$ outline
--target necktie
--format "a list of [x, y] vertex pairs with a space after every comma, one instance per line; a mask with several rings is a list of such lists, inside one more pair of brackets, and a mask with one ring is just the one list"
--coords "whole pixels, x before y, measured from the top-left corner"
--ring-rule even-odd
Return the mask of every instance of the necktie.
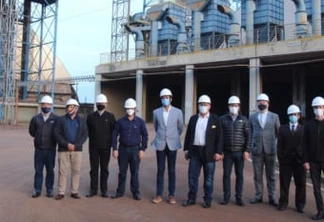
[[295, 131], [295, 127], [294, 123], [291, 127], [291, 132], [294, 133]]

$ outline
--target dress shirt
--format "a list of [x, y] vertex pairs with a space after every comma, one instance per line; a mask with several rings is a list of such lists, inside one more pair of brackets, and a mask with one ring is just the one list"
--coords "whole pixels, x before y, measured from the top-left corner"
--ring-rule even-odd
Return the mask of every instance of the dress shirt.
[[199, 115], [196, 125], [195, 132], [195, 136], [194, 140], [193, 145], [200, 146], [204, 146], [205, 144], [206, 134], [206, 130], [209, 117], [209, 112], [207, 115], [203, 116]]
[[165, 125], [166, 126], [167, 126], [168, 118], [171, 108], [171, 107], [170, 105], [167, 111], [163, 106], [163, 118]]
[[259, 112], [258, 119], [260, 124], [263, 129], [266, 123], [267, 117], [267, 115], [268, 111], [264, 112]]
[[[290, 131], [295, 132], [297, 128], [298, 124], [299, 123], [289, 123], [290, 129]], [[294, 129], [293, 127], [294, 125]]]

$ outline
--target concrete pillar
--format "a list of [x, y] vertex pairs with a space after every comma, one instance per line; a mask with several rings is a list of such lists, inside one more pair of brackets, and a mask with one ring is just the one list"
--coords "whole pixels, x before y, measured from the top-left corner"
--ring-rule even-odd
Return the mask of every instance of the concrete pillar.
[[292, 82], [292, 92], [293, 90], [292, 101], [293, 103], [300, 106], [302, 116], [306, 116], [306, 89], [305, 85], [306, 73], [306, 67], [304, 66], [300, 67], [296, 67], [293, 69]]
[[321, 35], [321, 28], [322, 30], [321, 23], [322, 22], [321, 15], [321, 0], [312, 0], [312, 25], [313, 35]]
[[193, 114], [193, 110], [195, 106], [194, 107], [195, 102], [195, 98], [194, 81], [194, 66], [192, 65], [188, 65], [186, 66], [185, 77], [185, 109], [184, 118], [185, 124], [188, 124], [190, 118]]
[[[102, 76], [100, 75], [95, 75], [95, 82], [94, 97], [94, 105], [93, 109], [95, 110], [95, 105], [96, 107], [95, 103], [96, 95], [101, 94], [99, 93], [103, 93], [101, 87], [102, 89], [101, 79], [102, 81]], [[109, 103], [109, 98], [107, 98], [108, 100]]]
[[201, 25], [202, 13], [198, 11], [194, 11], [194, 42], [194, 51], [198, 51], [200, 50], [201, 32]]
[[157, 56], [158, 50], [158, 21], [152, 21], [151, 38], [151, 56]]
[[250, 85], [249, 90], [249, 99], [250, 97], [249, 104], [249, 110], [250, 114], [256, 111], [257, 111], [256, 102], [258, 94], [260, 94], [262, 88], [261, 81], [261, 77], [260, 68], [261, 62], [260, 58], [252, 58], [254, 59], [250, 59], [249, 66], [250, 64], [249, 77], [250, 77], [249, 80]]
[[136, 73], [136, 97], [135, 99], [137, 103], [137, 114], [140, 117], [144, 116], [143, 115], [142, 111], [143, 103], [143, 70], [137, 70]]

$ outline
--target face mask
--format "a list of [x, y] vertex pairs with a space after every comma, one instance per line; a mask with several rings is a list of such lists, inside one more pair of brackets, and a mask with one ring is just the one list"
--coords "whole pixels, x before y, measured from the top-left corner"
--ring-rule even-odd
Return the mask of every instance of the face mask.
[[164, 106], [165, 107], [170, 105], [170, 99], [164, 98], [162, 99], [161, 100], [162, 106]]
[[262, 111], [266, 109], [267, 107], [267, 106], [263, 104], [259, 104], [261, 105], [258, 105], [258, 109]]
[[97, 105], [96, 106], [97, 110], [100, 111], [104, 110], [105, 109], [105, 105], [99, 104]]
[[315, 116], [319, 117], [323, 116], [323, 109], [315, 108], [314, 111]]
[[289, 118], [290, 123], [296, 123], [298, 120], [297, 116], [293, 115], [290, 115]]
[[44, 114], [45, 112], [45, 114], [50, 112], [51, 110], [51, 108], [49, 107], [42, 107], [41, 109]]
[[130, 116], [134, 114], [135, 112], [135, 110], [133, 109], [126, 109], [126, 112], [128, 116]]
[[229, 109], [230, 114], [237, 115], [238, 113], [238, 107], [234, 107], [230, 106]]
[[198, 109], [199, 107], [199, 112], [202, 114], [206, 114], [208, 111], [208, 107], [206, 106], [199, 105]]

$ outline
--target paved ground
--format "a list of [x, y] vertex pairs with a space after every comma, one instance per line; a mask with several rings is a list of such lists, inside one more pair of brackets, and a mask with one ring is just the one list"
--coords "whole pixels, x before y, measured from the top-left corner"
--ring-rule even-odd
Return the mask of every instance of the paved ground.
[[[0, 129], [0, 179], [0, 222], [40, 222], [44, 221], [51, 222], [58, 221], [62, 222], [121, 221], [152, 221], [156, 222], [163, 221], [238, 221], [242, 222], [293, 221], [299, 222], [309, 221], [311, 216], [316, 212], [315, 204], [311, 185], [307, 187], [307, 203], [304, 214], [297, 213], [294, 209], [294, 196], [291, 190], [289, 207], [286, 211], [280, 212], [266, 203], [252, 205], [247, 202], [253, 197], [254, 189], [251, 162], [246, 162], [245, 173], [244, 200], [247, 206], [242, 207], [236, 206], [233, 197], [227, 206], [223, 206], [218, 203], [222, 198], [222, 164], [218, 162], [216, 171], [214, 201], [211, 209], [205, 209], [201, 207], [203, 194], [201, 184], [197, 201], [197, 205], [185, 208], [181, 206], [181, 202], [185, 200], [188, 191], [187, 180], [187, 174], [188, 162], [184, 159], [182, 150], [178, 153], [177, 166], [177, 187], [176, 194], [177, 204], [173, 205], [163, 202], [157, 205], [150, 202], [155, 193], [156, 164], [154, 151], [148, 148], [146, 155], [141, 164], [140, 173], [142, 200], [138, 201], [133, 200], [128, 185], [125, 197], [116, 200], [102, 198], [98, 196], [86, 199], [85, 195], [89, 189], [89, 166], [87, 144], [84, 148], [80, 192], [83, 198], [79, 200], [71, 199], [68, 194], [62, 201], [57, 201], [44, 195], [36, 199], [31, 198], [33, 183], [33, 150], [32, 139], [28, 134], [26, 126], [8, 127]], [[114, 195], [117, 185], [117, 161], [113, 158], [110, 163], [109, 193]], [[152, 126], [149, 124], [150, 142], [153, 135]], [[232, 185], [235, 177], [232, 177]]]

